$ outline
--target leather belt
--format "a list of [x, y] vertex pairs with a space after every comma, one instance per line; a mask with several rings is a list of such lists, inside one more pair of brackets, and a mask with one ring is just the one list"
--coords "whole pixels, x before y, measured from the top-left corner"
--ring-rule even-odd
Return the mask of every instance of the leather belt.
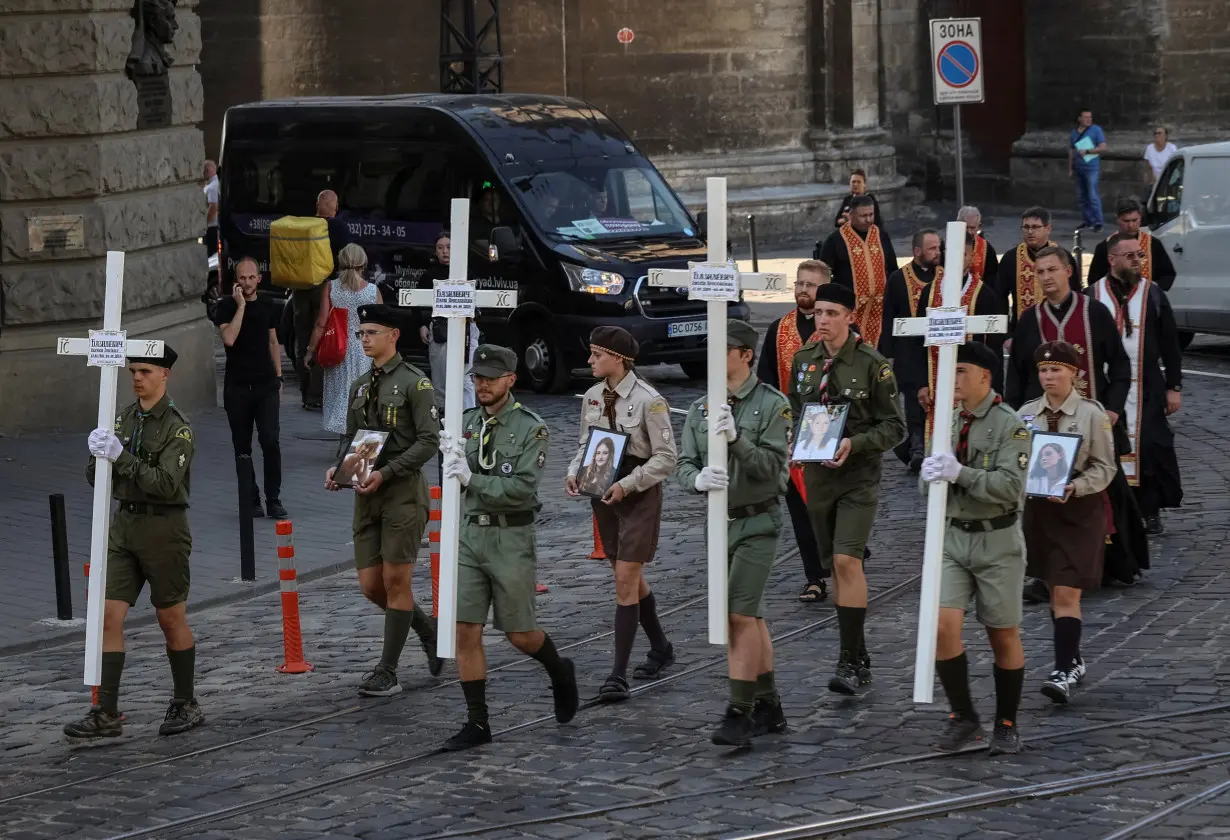
[[1003, 529], [1012, 526], [1017, 521], [1017, 512], [1013, 512], [985, 520], [965, 520], [953, 518], [948, 519], [950, 525], [966, 532], [990, 532]]
[[771, 510], [778, 506], [778, 500], [774, 498], [756, 504], [729, 509], [728, 514], [729, 519], [734, 519], [749, 518]]
[[166, 515], [172, 512], [185, 509], [181, 506], [160, 504], [141, 502], [129, 502], [121, 501], [119, 504], [119, 510], [132, 514], [143, 515]]
[[504, 514], [489, 514], [471, 515], [467, 517], [468, 523], [484, 527], [496, 526], [503, 527], [514, 527], [534, 524], [535, 518], [534, 512], [519, 512]]

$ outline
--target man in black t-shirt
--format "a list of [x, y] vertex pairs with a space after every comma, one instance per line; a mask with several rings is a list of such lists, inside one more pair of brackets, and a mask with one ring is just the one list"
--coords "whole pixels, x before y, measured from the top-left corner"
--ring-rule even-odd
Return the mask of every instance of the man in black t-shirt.
[[[282, 355], [276, 332], [278, 313], [272, 302], [256, 295], [261, 273], [255, 259], [244, 257], [237, 264], [233, 295], [218, 302], [216, 318], [225, 347], [227, 361], [224, 382], [224, 404], [231, 430], [237, 470], [242, 480], [239, 458], [252, 456], [252, 433], [254, 423], [263, 454], [266, 506], [271, 517], [283, 518], [289, 515], [280, 502], [281, 462], [279, 439], [279, 413], [282, 377], [281, 364]], [[254, 517], [264, 516], [258, 487], [254, 486]]]

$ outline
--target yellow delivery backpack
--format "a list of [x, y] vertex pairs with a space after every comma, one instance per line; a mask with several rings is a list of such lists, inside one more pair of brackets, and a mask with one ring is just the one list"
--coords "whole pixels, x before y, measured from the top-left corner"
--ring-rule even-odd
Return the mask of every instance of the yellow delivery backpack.
[[272, 284], [291, 289], [309, 289], [317, 286], [334, 272], [334, 259], [331, 248], [327, 220], [319, 217], [306, 217], [286, 216], [271, 222], [269, 234], [270, 268]]

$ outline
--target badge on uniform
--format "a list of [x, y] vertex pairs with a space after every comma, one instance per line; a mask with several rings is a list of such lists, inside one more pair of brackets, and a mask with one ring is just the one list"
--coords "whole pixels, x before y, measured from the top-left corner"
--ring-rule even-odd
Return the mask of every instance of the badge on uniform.
[[808, 366], [808, 372], [813, 372], [817, 369], [815, 364], [812, 364]]
[[549, 433], [547, 428], [544, 426], [539, 428], [535, 435], [536, 440], [549, 440]]
[[513, 466], [511, 462], [505, 461], [500, 466], [500, 472], [504, 475], [511, 475], [513, 470]]
[[439, 415], [438, 408], [433, 404], [429, 410], [430, 415], [433, 420], [439, 422]]
[[1012, 436], [1014, 440], [1025, 440], [1029, 438], [1029, 432], [1026, 428], [1022, 427], [1015, 430]]
[[546, 451], [540, 451], [537, 457], [537, 466], [540, 470], [545, 465], [546, 457]]
[[792, 422], [792, 411], [790, 407], [786, 406], [781, 410], [780, 415], [783, 419], [787, 420]]
[[669, 427], [662, 430], [662, 437], [665, 442], [670, 442], [672, 438], [672, 431]]
[[433, 390], [432, 382], [427, 378], [423, 378], [418, 382], [417, 386], [417, 390], [421, 391], [426, 390]]
[[117, 416], [114, 426], [114, 431], [119, 431], [121, 427], [121, 417]]
[[1019, 468], [1023, 470], [1027, 469], [1029, 461], [1029, 455], [1026, 453], [1019, 453], [1017, 459]]
[[184, 467], [186, 458], [182, 452], [178, 457], [178, 465], [181, 469]]
[[[651, 403], [649, 411], [650, 414], [663, 414], [668, 413], [669, 409], [667, 404], [664, 400], [655, 400]], [[631, 413], [631, 406], [629, 409], [629, 413]]]
[[892, 377], [892, 369], [887, 363], [881, 366], [878, 377], [878, 381], [884, 382]]
[[360, 398], [365, 396], [369, 389], [369, 383], [365, 383], [360, 385], [356, 391], [356, 397]]
[[190, 442], [192, 441], [192, 435], [189, 427], [186, 426], [181, 428], [176, 432], [175, 437]]

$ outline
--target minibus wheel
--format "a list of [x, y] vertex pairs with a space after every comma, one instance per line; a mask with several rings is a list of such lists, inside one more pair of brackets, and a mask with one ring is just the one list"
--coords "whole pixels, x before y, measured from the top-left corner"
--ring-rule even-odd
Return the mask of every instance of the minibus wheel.
[[556, 393], [564, 391], [569, 383], [570, 371], [565, 365], [558, 339], [548, 324], [540, 319], [534, 319], [522, 325], [520, 332], [522, 377], [536, 393]]

